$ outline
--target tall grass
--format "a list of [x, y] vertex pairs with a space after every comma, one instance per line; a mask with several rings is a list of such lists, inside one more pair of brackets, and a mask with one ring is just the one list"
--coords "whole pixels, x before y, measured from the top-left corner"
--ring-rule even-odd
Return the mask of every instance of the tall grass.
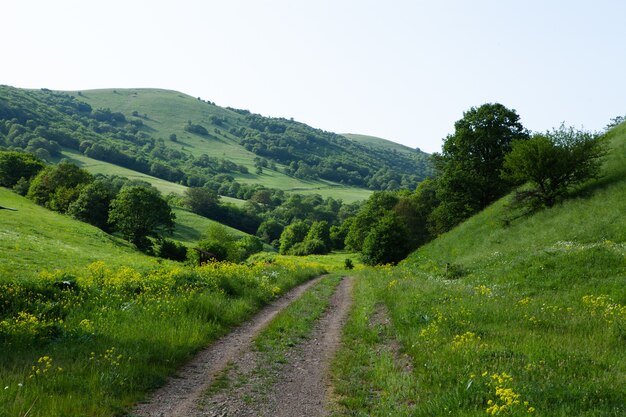
[[82, 272], [74, 273], [59, 271], [41, 274], [37, 278], [16, 280], [4, 279], [0, 287], [0, 416], [28, 415], [33, 416], [108, 416], [121, 414], [153, 388], [163, 383], [167, 377], [196, 351], [247, 318], [261, 306], [288, 289], [323, 270], [316, 265], [298, 265], [277, 261], [271, 265], [252, 265], [216, 264], [198, 268], [166, 267], [143, 273], [129, 267], [111, 268], [102, 262], [95, 262]]

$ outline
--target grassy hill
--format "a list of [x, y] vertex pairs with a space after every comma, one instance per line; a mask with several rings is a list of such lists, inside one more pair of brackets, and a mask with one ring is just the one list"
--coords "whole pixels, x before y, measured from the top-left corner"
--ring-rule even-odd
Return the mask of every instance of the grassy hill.
[[16, 209], [17, 211], [0, 210], [0, 276], [4, 279], [16, 279], [36, 276], [40, 271], [73, 268], [83, 268], [95, 261], [101, 260], [114, 267], [133, 265], [141, 269], [157, 267], [157, 260], [139, 252], [126, 242], [108, 234], [95, 227], [36, 205], [31, 201], [4, 188], [0, 188], [0, 205]]
[[386, 151], [392, 151], [401, 152], [407, 154], [414, 155], [417, 153], [415, 149], [409, 147], [389, 140], [373, 136], [358, 134], [352, 134], [348, 133], [346, 134], [342, 134], [342, 136], [366, 146], [376, 149]]
[[346, 342], [336, 362], [335, 381], [342, 408], [338, 414], [421, 416], [449, 414], [457, 416], [506, 415], [573, 416], [623, 416], [626, 412], [626, 357], [624, 351], [626, 336], [626, 156], [626, 123], [607, 133], [611, 151], [604, 166], [602, 177], [581, 186], [574, 196], [561, 204], [528, 217], [511, 220], [507, 207], [511, 197], [506, 197], [415, 252], [399, 267], [364, 272], [357, 284], [355, 307], [345, 332]]
[[[212, 180], [223, 183], [225, 178], [243, 184], [249, 184], [306, 194], [314, 193], [350, 202], [367, 198], [372, 190], [402, 187], [412, 188], [431, 171], [426, 154], [407, 148], [401, 153], [391, 146], [382, 155], [379, 149], [287, 119], [265, 117], [243, 110], [219, 107], [212, 103], [174, 91], [151, 89], [116, 89], [80, 91], [66, 93], [47, 90], [23, 90], [0, 85], [0, 147], [26, 149], [47, 159], [58, 157], [73, 149], [73, 157], [80, 155], [112, 164], [175, 183], [198, 186]], [[112, 171], [108, 166], [87, 163], [93, 170]]]

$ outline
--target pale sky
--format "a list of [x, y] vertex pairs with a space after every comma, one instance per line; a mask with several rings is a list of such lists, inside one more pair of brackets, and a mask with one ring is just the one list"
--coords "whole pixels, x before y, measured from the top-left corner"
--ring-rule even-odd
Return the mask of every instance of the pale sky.
[[0, 36], [1, 42], [0, 83], [17, 87], [68, 90], [147, 87], [177, 90], [225, 106], [247, 109], [268, 116], [292, 118], [318, 128], [339, 133], [358, 133], [378, 136], [429, 152], [440, 151], [443, 138], [454, 130], [453, 125], [468, 108], [495, 101], [517, 110], [525, 127], [535, 131], [547, 130], [562, 123], [599, 131], [615, 116], [626, 115], [626, 1], [620, 0], [445, 0], [441, 1], [403, 0], [179, 0], [175, 1], [3, 0], [0, 4]]

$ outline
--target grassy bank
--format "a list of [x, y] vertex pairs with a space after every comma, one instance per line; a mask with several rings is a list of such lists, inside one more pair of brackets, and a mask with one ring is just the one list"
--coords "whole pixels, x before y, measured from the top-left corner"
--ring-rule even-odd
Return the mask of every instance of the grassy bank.
[[278, 261], [271, 265], [244, 266], [228, 264], [217, 264], [200, 268], [165, 267], [142, 273], [129, 267], [111, 268], [103, 262], [95, 262], [80, 273], [63, 272], [43, 273], [36, 278], [19, 280], [3, 279], [0, 291], [0, 378], [4, 389], [0, 392], [0, 416], [28, 415], [33, 416], [106, 416], [122, 414], [130, 405], [143, 397], [147, 391], [163, 383], [167, 377], [196, 351], [248, 317], [261, 306], [295, 285], [323, 271], [318, 266], [302, 264], [298, 266]]
[[443, 415], [466, 416], [500, 415], [577, 416], [624, 416], [626, 408], [626, 247], [626, 126], [622, 125], [608, 134], [611, 149], [601, 178], [590, 182], [577, 190], [574, 197], [556, 206], [533, 215], [512, 220], [507, 209], [508, 199], [503, 199], [436, 240], [416, 251], [399, 267], [360, 271], [355, 290], [355, 303], [345, 333], [345, 344], [335, 363], [335, 384], [339, 406], [335, 416], [426, 416]]

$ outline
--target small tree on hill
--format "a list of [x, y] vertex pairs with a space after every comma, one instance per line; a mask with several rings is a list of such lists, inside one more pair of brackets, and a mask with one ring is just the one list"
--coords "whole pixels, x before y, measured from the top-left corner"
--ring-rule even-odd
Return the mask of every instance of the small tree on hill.
[[539, 134], [527, 141], [520, 141], [513, 144], [512, 151], [505, 157], [504, 166], [504, 176], [515, 181], [528, 182], [532, 187], [528, 190], [517, 191], [517, 202], [534, 209], [552, 206], [565, 196], [570, 188], [575, 185], [597, 176], [606, 150], [600, 137], [589, 132], [579, 131], [562, 125], [560, 128], [544, 134]]
[[150, 187], [136, 186], [125, 186], [119, 193], [116, 198], [112, 201], [109, 213], [109, 220], [124, 237], [141, 249], [146, 249], [150, 246], [149, 236], [157, 237], [162, 235], [165, 230], [171, 232], [174, 225], [175, 216], [167, 202], [161, 196], [158, 190]]

